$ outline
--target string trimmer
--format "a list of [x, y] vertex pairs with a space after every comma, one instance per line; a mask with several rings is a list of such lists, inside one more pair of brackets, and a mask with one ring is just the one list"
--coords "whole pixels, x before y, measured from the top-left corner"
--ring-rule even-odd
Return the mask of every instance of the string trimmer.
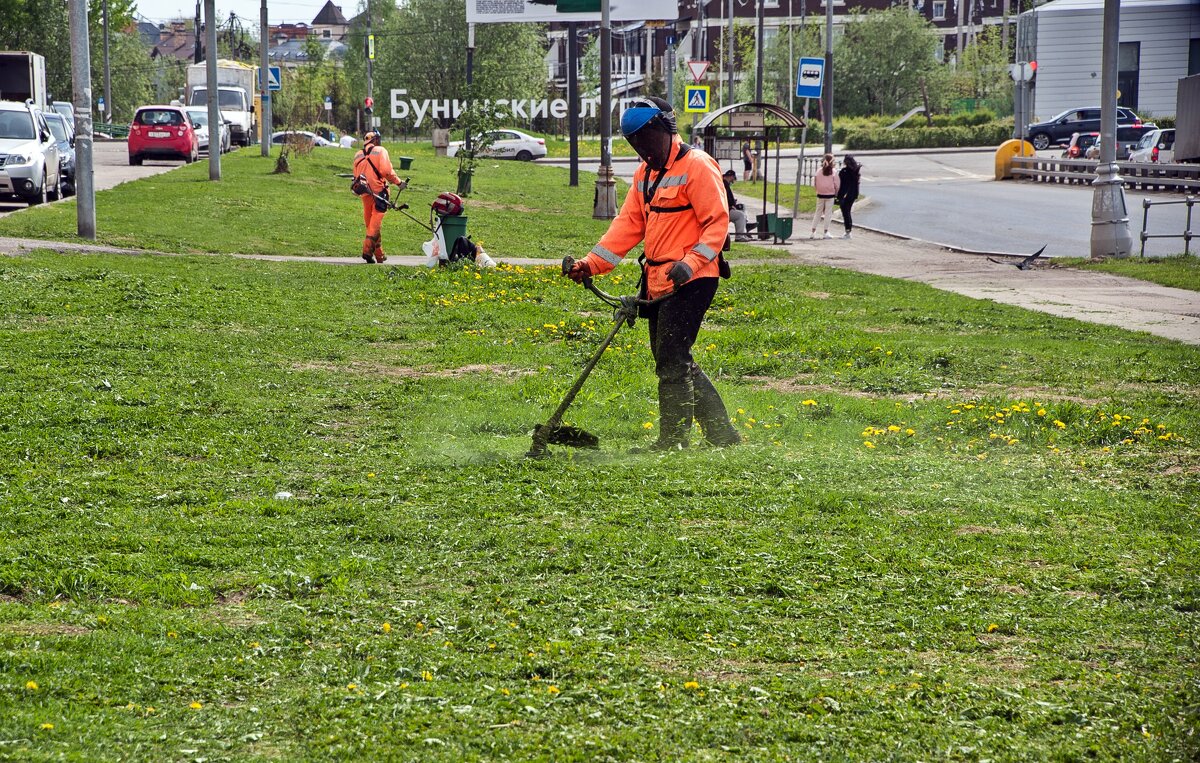
[[[433, 232], [432, 226], [412, 216], [406, 211], [410, 207], [406, 204], [396, 204], [386, 197], [373, 193], [368, 194], [374, 199], [382, 203], [390, 209], [399, 212], [428, 231]], [[355, 177], [350, 173], [336, 173], [336, 177], [349, 178]], [[405, 188], [410, 178], [405, 178]]]
[[[545, 457], [548, 445], [558, 445], [583, 448], [599, 448], [599, 437], [577, 427], [561, 425], [563, 415], [572, 403], [588, 377], [623, 325], [633, 326], [640, 308], [656, 304], [674, 296], [674, 292], [652, 300], [645, 300], [633, 295], [617, 297], [600, 290], [590, 276], [582, 278], [582, 284], [602, 301], [614, 308], [614, 326], [584, 367], [581, 373], [557, 408], [545, 424], [535, 426], [530, 450], [526, 454], [527, 459]], [[563, 260], [563, 273], [567, 274], [574, 263], [572, 258], [568, 257]]]

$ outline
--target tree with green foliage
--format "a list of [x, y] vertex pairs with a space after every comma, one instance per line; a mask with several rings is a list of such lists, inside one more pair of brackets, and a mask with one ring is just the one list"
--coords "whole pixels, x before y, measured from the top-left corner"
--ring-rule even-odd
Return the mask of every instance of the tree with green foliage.
[[989, 27], [975, 37], [974, 41], [964, 49], [962, 58], [957, 68], [950, 77], [950, 92], [953, 98], [965, 98], [983, 102], [996, 113], [1008, 115], [1012, 112], [1014, 89], [1008, 66], [1011, 62], [1002, 45], [1002, 31], [997, 27]]
[[[33, 51], [46, 58], [47, 89], [53, 100], [73, 100], [68, 6], [60, 0], [0, 0], [0, 49]], [[151, 60], [133, 25], [135, 0], [108, 0], [112, 110], [114, 120], [121, 121], [131, 118], [134, 109], [150, 100], [159, 66]], [[103, 0], [89, 0], [89, 27], [93, 98], [103, 95], [103, 33], [104, 27]]]
[[933, 93], [938, 90], [945, 71], [934, 55], [941, 36], [929, 21], [904, 7], [848, 15], [843, 32], [834, 47], [834, 90], [835, 114], [851, 116], [900, 113], [922, 103], [921, 82]]
[[[377, 102], [376, 115], [387, 118], [390, 111], [388, 92], [393, 89], [405, 89], [412, 98], [445, 100], [465, 98], [467, 33], [465, 0], [410, 0], [398, 9], [387, 4], [372, 7], [372, 26], [375, 37], [376, 58], [373, 63], [374, 90]], [[544, 63], [545, 35], [542, 25], [522, 24], [487, 24], [477, 26], [473, 79], [479, 91], [495, 98], [540, 98], [544, 96], [548, 74]], [[365, 28], [356, 27], [351, 34], [345, 65], [347, 76], [359, 101], [366, 95]], [[439, 121], [448, 127], [452, 119]]]

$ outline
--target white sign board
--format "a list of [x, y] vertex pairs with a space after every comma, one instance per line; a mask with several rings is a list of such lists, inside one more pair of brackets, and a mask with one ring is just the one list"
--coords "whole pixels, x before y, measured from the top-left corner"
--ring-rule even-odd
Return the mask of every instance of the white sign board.
[[765, 116], [764, 112], [735, 112], [729, 114], [729, 123], [730, 129], [735, 131], [748, 130], [762, 132], [765, 128]]
[[[578, 13], [560, 13], [553, 3], [534, 2], [530, 0], [466, 0], [466, 19], [468, 23], [553, 22], [579, 21], [584, 22], [599, 22], [602, 18], [600, 12]], [[610, 19], [615, 22], [620, 21], [675, 20], [680, 16], [677, 0], [610, 0]]]
[[697, 83], [701, 82], [710, 64], [708, 61], [702, 60], [690, 60], [687, 64], [695, 82]]

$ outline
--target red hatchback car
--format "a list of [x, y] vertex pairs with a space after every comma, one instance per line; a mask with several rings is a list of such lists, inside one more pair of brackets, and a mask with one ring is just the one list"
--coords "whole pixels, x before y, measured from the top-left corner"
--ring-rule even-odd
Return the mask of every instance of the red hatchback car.
[[182, 158], [186, 164], [196, 161], [199, 153], [197, 136], [184, 108], [173, 106], [143, 106], [138, 109], [131, 124], [128, 142], [129, 164], [140, 166], [145, 158]]

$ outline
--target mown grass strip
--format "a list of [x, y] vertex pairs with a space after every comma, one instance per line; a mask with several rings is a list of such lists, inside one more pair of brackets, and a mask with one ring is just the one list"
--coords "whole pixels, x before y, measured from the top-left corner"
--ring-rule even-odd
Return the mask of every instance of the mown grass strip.
[[[602, 451], [524, 461], [529, 429], [552, 409], [609, 320], [608, 311], [549, 269], [433, 272], [189, 258], [35, 255], [0, 261], [0, 647], [0, 757], [104, 759], [126, 754], [149, 758], [691, 760], [850, 757], [1179, 760], [1196, 756], [1197, 652], [1200, 357], [1180, 344], [941, 293], [921, 285], [820, 268], [746, 267], [722, 287], [696, 353], [723, 391], [747, 443], [737, 449], [629, 457], [624, 448], [649, 439], [655, 425], [654, 380], [641, 323], [599, 365], [568, 418], [602, 435]], [[614, 292], [632, 289], [632, 269], [604, 282]]]

